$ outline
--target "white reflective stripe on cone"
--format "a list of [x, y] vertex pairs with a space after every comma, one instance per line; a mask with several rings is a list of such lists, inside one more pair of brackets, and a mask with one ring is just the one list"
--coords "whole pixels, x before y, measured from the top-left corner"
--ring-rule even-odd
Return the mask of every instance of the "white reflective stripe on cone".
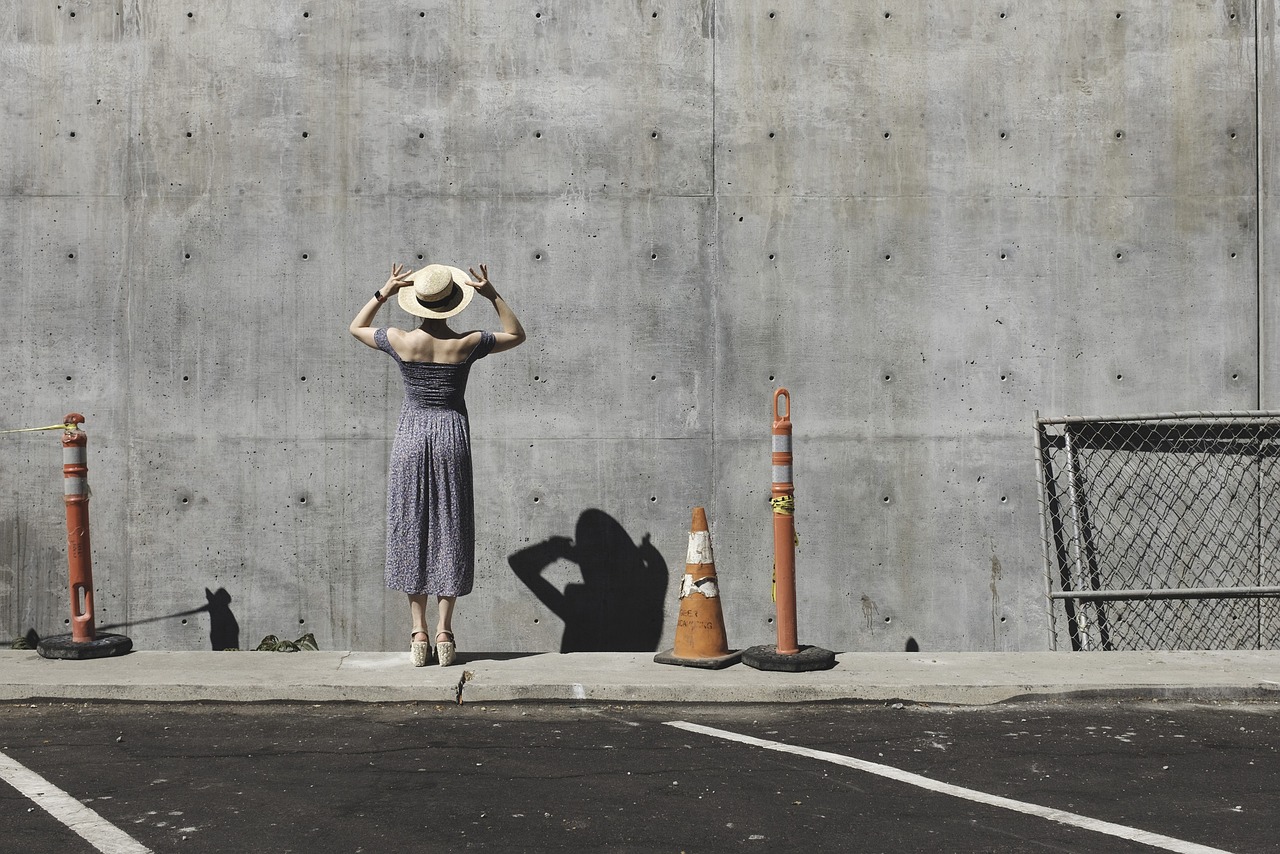
[[689, 537], [686, 565], [701, 564], [710, 564], [714, 563], [713, 555], [709, 532], [705, 531], [691, 531]]

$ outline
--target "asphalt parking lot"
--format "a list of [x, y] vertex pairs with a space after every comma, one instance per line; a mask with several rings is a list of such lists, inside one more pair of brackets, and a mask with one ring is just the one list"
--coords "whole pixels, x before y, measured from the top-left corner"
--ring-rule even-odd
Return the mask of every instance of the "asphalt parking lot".
[[[878, 704], [736, 705], [180, 704], [10, 703], [0, 707], [0, 754], [7, 762], [0, 787], [0, 850], [33, 854], [95, 851], [218, 852], [558, 851], [569, 850], [694, 852], [755, 850], [1012, 852], [1275, 851], [1273, 809], [1279, 789], [1280, 705], [1268, 702], [1109, 701], [1040, 701], [973, 707]], [[69, 816], [42, 805], [54, 788], [89, 810]]]

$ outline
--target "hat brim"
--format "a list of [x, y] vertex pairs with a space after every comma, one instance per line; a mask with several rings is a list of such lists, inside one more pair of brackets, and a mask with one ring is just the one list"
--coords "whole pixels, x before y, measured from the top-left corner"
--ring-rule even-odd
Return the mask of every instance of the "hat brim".
[[[450, 294], [442, 301], [433, 301], [429, 307], [418, 300], [414, 288], [410, 287], [402, 288], [397, 295], [400, 308], [413, 315], [426, 318], [441, 319], [453, 316], [464, 310], [474, 296], [474, 289], [466, 284], [469, 280], [468, 274], [458, 268], [442, 264], [451, 272], [453, 284]], [[414, 279], [415, 274], [409, 278]]]

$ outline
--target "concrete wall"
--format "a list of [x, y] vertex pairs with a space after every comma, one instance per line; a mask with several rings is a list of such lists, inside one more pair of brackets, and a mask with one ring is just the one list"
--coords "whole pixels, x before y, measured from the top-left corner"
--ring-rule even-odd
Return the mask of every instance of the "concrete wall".
[[[732, 646], [771, 639], [768, 436], [774, 387], [791, 390], [796, 434], [801, 640], [837, 649], [1043, 649], [1047, 637], [1031, 425], [1033, 414], [1104, 414], [1277, 405], [1280, 374], [1260, 371], [1275, 350], [1280, 224], [1260, 214], [1277, 194], [1276, 2], [1179, 2], [809, 2], [642, 0], [495, 2], [289, 0], [267, 4], [9, 0], [0, 19], [0, 306], [6, 428], [51, 424], [73, 410], [88, 418], [97, 617], [147, 648], [208, 649], [211, 629], [237, 629], [240, 645], [312, 631], [323, 648], [401, 648], [408, 628], [402, 597], [382, 589], [384, 473], [401, 390], [391, 361], [349, 338], [345, 325], [395, 262], [487, 263], [532, 335], [524, 347], [482, 362], [472, 374], [479, 563], [477, 593], [461, 603], [458, 630], [463, 649], [546, 650], [601, 644], [670, 645], [691, 506], [708, 507]], [[63, 630], [67, 600], [57, 432], [0, 437], [0, 635]], [[480, 302], [459, 317], [463, 327], [496, 325]], [[410, 318], [388, 307], [380, 319], [407, 327]]]

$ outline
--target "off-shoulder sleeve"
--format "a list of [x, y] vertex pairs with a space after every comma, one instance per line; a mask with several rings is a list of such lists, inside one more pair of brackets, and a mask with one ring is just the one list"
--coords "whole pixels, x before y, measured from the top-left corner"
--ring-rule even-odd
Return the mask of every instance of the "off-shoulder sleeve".
[[481, 331], [481, 340], [467, 359], [467, 363], [472, 363], [488, 355], [492, 350], [496, 343], [496, 339], [493, 333], [488, 331]]
[[374, 340], [379, 349], [392, 356], [397, 362], [401, 361], [400, 357], [394, 350], [389, 341], [386, 328], [377, 328], [374, 332]]

